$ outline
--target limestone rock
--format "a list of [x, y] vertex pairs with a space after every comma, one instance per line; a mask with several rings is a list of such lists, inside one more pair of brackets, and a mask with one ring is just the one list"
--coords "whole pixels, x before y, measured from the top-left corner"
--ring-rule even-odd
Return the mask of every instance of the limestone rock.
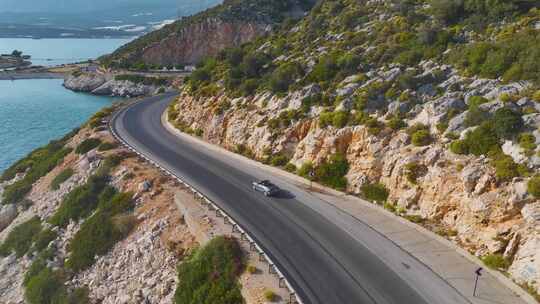
[[1, 231], [9, 225], [10, 225], [13, 220], [17, 217], [18, 212], [17, 211], [17, 207], [13, 204], [9, 204], [11, 205], [4, 205], [0, 206], [0, 231]]

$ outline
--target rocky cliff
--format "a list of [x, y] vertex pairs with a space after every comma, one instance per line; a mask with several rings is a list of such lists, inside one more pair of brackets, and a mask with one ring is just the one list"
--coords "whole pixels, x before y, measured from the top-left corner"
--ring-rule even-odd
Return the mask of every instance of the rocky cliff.
[[299, 18], [314, 4], [315, 0], [296, 0], [274, 1], [250, 0], [229, 0], [220, 5], [190, 17], [185, 18], [156, 31], [139, 38], [132, 42], [120, 48], [111, 55], [103, 58], [105, 64], [112, 67], [129, 68], [139, 68], [143, 66], [158, 66], [193, 65], [199, 62], [204, 58], [217, 55], [220, 50], [229, 47], [238, 46], [270, 31], [287, 17]]
[[[470, 11], [460, 19], [445, 20], [437, 6], [427, 8], [396, 7], [382, 0], [354, 4], [347, 1], [323, 1], [300, 23], [237, 50], [231, 50], [216, 61], [204, 65], [187, 81], [182, 94], [169, 110], [169, 120], [179, 129], [236, 152], [307, 177], [313, 171], [315, 179], [324, 184], [363, 197], [442, 235], [481, 258], [489, 266], [507, 273], [513, 279], [535, 294], [540, 280], [540, 94], [537, 68], [529, 69], [529, 44], [515, 41], [536, 39], [540, 26], [540, 12], [535, 8], [514, 6], [517, 19], [505, 19], [504, 14], [497, 17], [508, 22], [499, 24], [491, 19], [493, 32], [476, 32], [467, 26], [449, 29], [452, 23], [466, 24], [468, 18], [480, 18], [480, 11]], [[519, 55], [512, 66], [496, 62], [495, 56], [505, 57], [506, 44]], [[483, 50], [473, 42], [483, 39], [490, 41]], [[248, 69], [237, 62], [252, 62]], [[484, 50], [484, 60], [474, 57]]]
[[149, 45], [142, 50], [139, 55], [141, 60], [149, 64], [164, 66], [176, 65], [180, 63], [187, 64], [194, 64], [209, 56], [215, 56], [220, 51], [228, 47], [236, 46], [252, 40], [256, 37], [272, 30], [270, 25], [252, 22], [234, 21], [227, 21], [216, 18], [209, 18], [197, 23], [189, 24], [158, 42]]

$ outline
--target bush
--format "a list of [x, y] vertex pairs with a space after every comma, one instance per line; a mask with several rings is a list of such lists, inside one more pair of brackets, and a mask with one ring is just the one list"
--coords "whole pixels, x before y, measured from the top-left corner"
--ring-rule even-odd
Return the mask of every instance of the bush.
[[80, 143], [77, 147], [75, 151], [78, 154], [84, 154], [96, 148], [101, 144], [101, 140], [96, 138], [89, 138]]
[[413, 162], [406, 164], [404, 168], [405, 172], [404, 173], [408, 181], [412, 184], [416, 184], [417, 182], [418, 177], [422, 176], [425, 172], [427, 170], [426, 166], [420, 164], [416, 162]]
[[265, 290], [264, 292], [264, 296], [265, 300], [272, 302], [275, 302], [277, 300], [277, 296], [276, 293], [270, 290]]
[[34, 237], [41, 231], [41, 223], [40, 218], [36, 216], [28, 221], [21, 224], [15, 227], [9, 234], [5, 240], [0, 247], [0, 255], [7, 256], [12, 253], [15, 253], [18, 258], [24, 256], [30, 249], [32, 245]]
[[63, 147], [64, 141], [68, 139], [67, 135], [62, 141], [53, 141], [43, 148], [39, 148], [7, 170], [2, 177], [2, 179], [11, 179], [18, 173], [26, 172], [24, 178], [6, 187], [3, 194], [3, 204], [15, 204], [21, 201], [32, 188], [33, 183], [34, 183], [53, 169], [60, 163], [62, 162], [64, 157], [71, 152], [71, 149]]
[[419, 130], [412, 134], [411, 140], [413, 145], [418, 146], [424, 146], [428, 145], [432, 142], [432, 138], [430, 132], [427, 130]]
[[527, 151], [533, 152], [537, 147], [536, 142], [536, 138], [533, 134], [529, 133], [523, 133], [519, 135], [519, 141], [520, 147], [524, 149], [527, 153]]
[[69, 245], [70, 251], [70, 256], [65, 265], [70, 269], [76, 272], [83, 270], [92, 265], [96, 256], [102, 255], [106, 253], [120, 240], [126, 236], [113, 224], [113, 220], [110, 213], [100, 210], [84, 222], [80, 229], [74, 236]]
[[118, 145], [116, 143], [106, 142], [102, 142], [98, 147], [98, 151], [102, 152], [105, 151], [111, 150], [117, 148]]
[[493, 122], [493, 128], [495, 132], [499, 138], [510, 139], [519, 133], [523, 127], [524, 123], [520, 113], [518, 113], [509, 108], [504, 107], [497, 110], [494, 115], [492, 120]]
[[345, 176], [349, 170], [349, 165], [347, 160], [344, 155], [340, 154], [334, 154], [326, 161], [322, 163], [316, 168], [315, 173], [316, 180], [327, 186], [340, 190], [345, 190], [347, 185], [347, 181]]
[[486, 112], [482, 110], [477, 106], [470, 106], [469, 110], [466, 114], [464, 121], [464, 125], [467, 127], [471, 127], [479, 125], [489, 119], [489, 113]]
[[471, 96], [468, 101], [469, 105], [468, 103], [469, 108], [479, 108], [477, 107], [485, 103], [489, 102], [489, 100], [481, 96]]
[[57, 190], [59, 189], [61, 184], [62, 184], [70, 178], [74, 174], [74, 170], [70, 168], [67, 168], [58, 174], [53, 180], [50, 185], [50, 188], [53, 190]]
[[271, 165], [273, 166], [280, 167], [284, 166], [289, 162], [289, 158], [286, 156], [281, 154], [277, 154], [273, 156], [272, 155], [270, 162]]
[[303, 164], [302, 165], [297, 171], [297, 174], [307, 179], [312, 180], [313, 180], [313, 177], [310, 175], [313, 171], [314, 173], [314, 167], [312, 163], [311, 162], [307, 162]]
[[405, 122], [400, 118], [396, 116], [393, 116], [389, 121], [387, 125], [393, 130], [395, 131], [400, 130], [406, 127], [407, 126]]
[[495, 169], [497, 179], [501, 181], [509, 181], [516, 177], [520, 176], [521, 174], [519, 165], [515, 163], [512, 157], [499, 152], [495, 155], [492, 155], [492, 159], [491, 163]]
[[33, 241], [34, 239], [34, 244], [33, 249], [38, 252], [40, 252], [46, 248], [57, 236], [57, 232], [50, 230], [52, 229], [44, 229], [36, 235], [34, 236]]
[[467, 133], [463, 140], [453, 142], [450, 147], [451, 151], [458, 154], [473, 154], [477, 156], [483, 155], [487, 155], [489, 152], [498, 148], [500, 144], [499, 138], [494, 130], [491, 122], [485, 122], [473, 131]]
[[376, 183], [372, 184], [369, 183], [364, 185], [361, 188], [362, 195], [366, 200], [378, 202], [384, 202], [388, 199], [389, 193], [387, 189], [384, 185], [380, 183]]
[[76, 221], [89, 215], [94, 211], [98, 204], [98, 198], [100, 197], [100, 193], [105, 189], [107, 182], [107, 177], [93, 175], [95, 176], [90, 177], [87, 183], [74, 189], [65, 197], [57, 211], [49, 220], [50, 223], [57, 226], [65, 227], [69, 222], [69, 220], [74, 220]]
[[299, 65], [295, 63], [287, 63], [280, 66], [274, 71], [270, 77], [269, 84], [271, 90], [275, 93], [283, 93], [288, 91], [290, 86], [295, 82], [296, 78], [300, 76], [302, 73], [301, 69]]
[[287, 171], [293, 173], [297, 171], [297, 169], [295, 165], [291, 163], [287, 163], [284, 168]]
[[30, 278], [26, 286], [25, 297], [29, 304], [43, 304], [64, 303], [67, 295], [67, 292], [64, 286], [64, 281], [59, 272], [55, 272], [47, 267], [45, 267], [36, 275]]
[[178, 266], [178, 283], [175, 294], [174, 301], [177, 304], [217, 304], [244, 303], [241, 293], [238, 278], [244, 268], [243, 254], [239, 245], [234, 239], [222, 237], [217, 237], [209, 242], [207, 245], [194, 252], [191, 256]]
[[510, 262], [501, 255], [499, 254], [490, 254], [483, 257], [482, 260], [486, 266], [492, 269], [501, 269], [505, 270], [506, 269], [510, 266]]
[[540, 199], [540, 175], [537, 175], [529, 180], [527, 190], [528, 188], [528, 192], [537, 199]]
[[255, 266], [251, 265], [249, 265], [248, 267], [247, 265], [246, 271], [250, 274], [255, 274], [257, 272], [257, 268]]

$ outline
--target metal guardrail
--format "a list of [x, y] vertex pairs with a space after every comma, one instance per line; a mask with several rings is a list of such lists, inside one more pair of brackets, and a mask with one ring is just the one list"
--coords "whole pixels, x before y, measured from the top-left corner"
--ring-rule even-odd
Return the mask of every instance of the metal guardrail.
[[268, 272], [276, 276], [279, 281], [279, 287], [286, 289], [289, 293], [289, 299], [287, 299], [287, 303], [292, 304], [305, 304], [287, 279], [268, 255], [264, 251], [248, 232], [239, 224], [226, 212], [218, 206], [202, 193], [181, 178], [159, 164], [143, 153], [139, 152], [116, 133], [112, 125], [117, 117], [123, 110], [119, 110], [114, 113], [108, 124], [110, 131], [114, 138], [131, 151], [177, 181], [186, 188], [190, 190], [198, 201], [210, 211], [211, 210], [216, 211], [216, 217], [222, 217], [225, 223], [232, 226], [232, 234], [236, 233], [240, 234], [240, 240], [249, 243], [250, 252], [257, 252], [259, 255], [259, 261], [268, 263]]

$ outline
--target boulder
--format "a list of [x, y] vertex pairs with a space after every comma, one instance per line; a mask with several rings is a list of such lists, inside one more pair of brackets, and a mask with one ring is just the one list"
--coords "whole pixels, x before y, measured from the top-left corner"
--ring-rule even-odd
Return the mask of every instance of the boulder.
[[526, 222], [530, 224], [536, 225], [540, 224], [540, 202], [535, 202], [537, 203], [528, 204], [523, 207], [521, 211], [521, 213]]
[[17, 216], [18, 215], [17, 208], [14, 204], [11, 204], [7, 205], [3, 205], [0, 210], [0, 231], [4, 230], [5, 228], [11, 224], [11, 223]]
[[103, 75], [97, 74], [91, 73], [93, 74], [84, 74], [77, 76], [71, 75], [64, 79], [64, 87], [70, 90], [81, 92], [90, 92], [101, 86], [107, 82], [107, 78]]

